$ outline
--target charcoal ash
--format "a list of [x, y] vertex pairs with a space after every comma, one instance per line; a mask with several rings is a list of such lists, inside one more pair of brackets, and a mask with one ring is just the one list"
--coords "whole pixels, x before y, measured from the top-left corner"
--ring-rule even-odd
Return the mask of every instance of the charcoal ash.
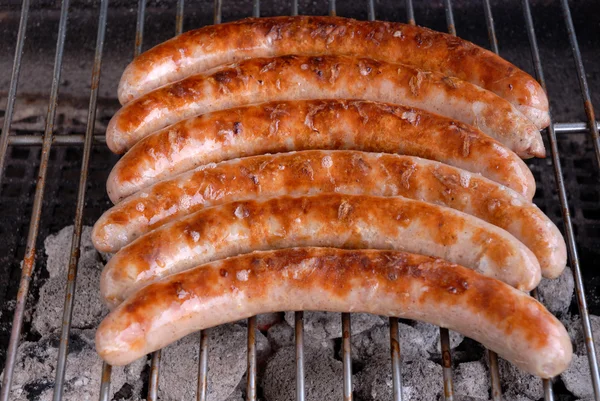
[[[342, 362], [334, 358], [331, 351], [326, 348], [312, 345], [306, 341], [304, 348], [305, 390], [307, 400], [331, 401], [340, 399], [342, 395], [341, 381], [343, 376], [343, 369]], [[295, 346], [286, 346], [278, 350], [267, 363], [262, 382], [263, 393], [265, 401], [287, 401], [295, 399], [296, 388]]]
[[[317, 340], [324, 340], [338, 338], [342, 338], [342, 321], [340, 313], [328, 312], [316, 312], [308, 311], [304, 313], [304, 332]], [[364, 313], [357, 313], [352, 315], [351, 325], [353, 334], [358, 334], [375, 326], [382, 324], [384, 320], [380, 316]], [[293, 327], [295, 321], [294, 316], [294, 312], [285, 312], [285, 319], [288, 324]]]
[[[390, 328], [388, 324], [384, 324], [358, 334], [353, 334], [351, 338], [351, 355], [354, 363], [361, 364], [383, 350], [390, 349]], [[425, 350], [425, 340], [419, 331], [412, 327], [403, 323], [399, 323], [400, 343], [400, 350], [403, 361], [410, 361], [422, 357], [429, 356]], [[341, 357], [341, 349], [340, 351], [340, 359]]]
[[[60, 335], [55, 333], [42, 336], [37, 342], [22, 342], [18, 349], [12, 386], [12, 396], [15, 401], [46, 401], [52, 399], [55, 380], [57, 358]], [[70, 343], [65, 376], [63, 401], [96, 401], [99, 397], [102, 365], [102, 361], [95, 351], [94, 344], [94, 330], [84, 330], [72, 329], [70, 337]], [[139, 401], [143, 384], [142, 375], [147, 359], [145, 357], [125, 367], [113, 367], [111, 379], [111, 398], [124, 387], [130, 387], [131, 396], [128, 401]]]
[[489, 380], [489, 373], [485, 364], [481, 361], [474, 361], [460, 364], [453, 372], [453, 376], [454, 392], [457, 397], [463, 397], [463, 399], [468, 399], [468, 397], [474, 400], [487, 400], [489, 396], [490, 383]]
[[[46, 266], [49, 276], [40, 288], [39, 297], [33, 316], [33, 329], [42, 335], [60, 331], [63, 317], [63, 311], [68, 267], [73, 230], [73, 226], [67, 226], [54, 235], [49, 235], [44, 242], [45, 252], [47, 257]], [[91, 227], [84, 226], [82, 233], [72, 323], [71, 327], [81, 329], [96, 328], [108, 311], [100, 296], [99, 285], [101, 272], [104, 265], [100, 256], [93, 247], [91, 239]]]
[[[225, 401], [234, 393], [246, 370], [247, 364], [247, 329], [236, 324], [226, 324], [206, 330], [208, 337], [208, 374], [207, 399], [211, 401]], [[200, 334], [196, 333], [187, 336], [163, 349], [162, 354], [159, 385], [159, 395], [162, 401], [174, 401], [194, 399], [196, 395], [198, 370]], [[256, 334], [257, 348], [257, 358], [266, 359], [265, 353], [269, 353], [270, 347], [266, 338], [258, 330]]]
[[[413, 323], [413, 327], [420, 332], [425, 342], [425, 350], [431, 354], [441, 354], [440, 333], [440, 328], [431, 324], [417, 321]], [[459, 346], [464, 339], [464, 336], [459, 333], [452, 331], [449, 332], [450, 342], [450, 348], [453, 349]]]
[[[419, 358], [411, 361], [407, 361], [402, 364], [402, 384], [403, 400], [413, 401], [430, 400], [439, 400], [443, 393], [442, 366], [426, 358]], [[365, 361], [365, 366], [360, 372], [354, 375], [355, 391], [361, 401], [384, 401], [393, 400], [393, 387], [391, 367], [391, 357], [389, 351], [382, 351]]]
[[559, 316], [565, 315], [568, 311], [573, 298], [574, 288], [574, 278], [571, 270], [568, 266], [559, 277], [555, 279], [542, 278], [542, 279], [537, 289], [541, 301], [550, 312]]

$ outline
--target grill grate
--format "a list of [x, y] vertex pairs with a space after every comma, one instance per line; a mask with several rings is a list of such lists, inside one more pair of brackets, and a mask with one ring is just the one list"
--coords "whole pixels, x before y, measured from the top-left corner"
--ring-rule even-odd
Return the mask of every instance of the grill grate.
[[[40, 238], [57, 229], [75, 213], [75, 229], [73, 235], [54, 393], [54, 400], [60, 400], [62, 395], [82, 225], [92, 223], [108, 205], [103, 184], [110, 168], [118, 158], [105, 149], [103, 136], [94, 134], [99, 84], [109, 0], [101, 0], [90, 97], [85, 132], [54, 136], [58, 95], [70, 0], [62, 0], [50, 101], [43, 134], [9, 135], [11, 126], [30, 6], [30, 0], [23, 0], [12, 73], [0, 142], [0, 168], [6, 166], [0, 179], [3, 210], [15, 211], [6, 217], [8, 223], [0, 226], [3, 242], [0, 246], [1, 260], [8, 266], [18, 254], [24, 257], [19, 289], [7, 285], [18, 277], [8, 277], [5, 284], [9, 289], [4, 300], [16, 298], [12, 329], [5, 357], [5, 365], [0, 401], [9, 401], [12, 376], [30, 284], [39, 251]], [[600, 401], [600, 378], [591, 330], [578, 249], [584, 249], [584, 260], [593, 260], [600, 235], [599, 186], [594, 174], [600, 162], [600, 144], [589, 89], [567, 0], [560, 0], [573, 54], [588, 123], [567, 123], [550, 125], [545, 139], [551, 151], [551, 163], [544, 160], [529, 161], [540, 188], [534, 201], [555, 221], [562, 220], [576, 286], [576, 296], [585, 335], [592, 380], [596, 399]], [[350, 354], [351, 314], [342, 314], [343, 393], [346, 400], [352, 400], [352, 370]], [[248, 319], [248, 369], [246, 395], [248, 400], [257, 400], [256, 330], [256, 317]], [[298, 400], [305, 400], [303, 312], [295, 312], [296, 351], [296, 392]], [[393, 400], [402, 400], [398, 319], [390, 317], [390, 332], [392, 360]], [[545, 89], [545, 83], [529, 1], [522, 0], [522, 8], [536, 76]], [[440, 329], [445, 400], [453, 400], [452, 366], [448, 329]], [[201, 333], [197, 400], [207, 400], [207, 358], [209, 334]], [[147, 400], [157, 400], [161, 353], [157, 351], [152, 356]], [[496, 354], [489, 352], [492, 400], [502, 400], [501, 385]], [[138, 0], [135, 46], [135, 55], [142, 51], [146, 0]], [[499, 53], [490, 1], [482, 0], [492, 51]], [[111, 367], [104, 364], [100, 400], [109, 400]], [[451, 0], [444, 0], [444, 6], [448, 32], [457, 34]], [[184, 0], [177, 0], [175, 30], [180, 34], [183, 28]], [[222, 18], [222, 0], [214, 0], [214, 23], [220, 23]], [[365, 3], [367, 18], [376, 19], [376, 9], [374, 0]], [[412, 0], [406, 0], [407, 20], [414, 25], [415, 15]], [[545, 400], [555, 400], [551, 381], [544, 380]], [[252, 0], [252, 15], [260, 16], [260, 0]], [[40, 226], [40, 219], [51, 215], [56, 225]], [[329, 15], [336, 15], [336, 1], [329, 0]], [[292, 15], [298, 14], [298, 1], [292, 0], [290, 11]], [[3, 227], [16, 227], [16, 232], [6, 233]], [[547, 173], [551, 165], [554, 171], [554, 179]], [[577, 208], [568, 205], [574, 198], [577, 202]], [[591, 298], [593, 308], [598, 308], [598, 301]], [[48, 161], [62, 160], [61, 166]], [[65, 199], [73, 199], [65, 209]], [[94, 211], [84, 215], [84, 208]], [[30, 210], [30, 220], [25, 217]]]

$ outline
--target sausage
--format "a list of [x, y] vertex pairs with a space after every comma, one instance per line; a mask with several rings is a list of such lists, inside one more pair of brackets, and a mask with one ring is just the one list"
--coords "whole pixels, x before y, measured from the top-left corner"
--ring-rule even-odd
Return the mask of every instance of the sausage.
[[251, 18], [227, 24], [208, 26], [189, 32], [167, 41], [140, 55], [126, 68], [119, 85], [119, 100], [124, 104], [158, 87], [211, 69], [217, 66], [251, 58], [280, 56], [288, 54], [309, 55], [341, 55], [374, 58], [386, 62], [406, 64], [425, 71], [435, 71], [447, 76], [457, 77], [493, 92], [509, 101], [541, 129], [549, 125], [548, 100], [543, 89], [533, 77], [491, 52], [459, 38], [425, 28], [396, 23], [377, 21], [360, 21], [337, 17], [304, 17]]
[[483, 177], [441, 163], [413, 157], [352, 151], [321, 151], [316, 150], [272, 155], [256, 156], [204, 166], [166, 181], [160, 182], [133, 195], [104, 213], [94, 226], [91, 239], [97, 249], [104, 252], [115, 252], [135, 239], [153, 229], [175, 219], [208, 207], [234, 201], [276, 197], [285, 195], [296, 196], [330, 192], [379, 196], [401, 196], [449, 207], [470, 214], [506, 230], [526, 245], [537, 256], [544, 277], [557, 277], [566, 266], [566, 245], [557, 227], [534, 205], [515, 192]]
[[337, 100], [273, 102], [216, 112], [186, 120], [148, 136], [133, 147], [117, 162], [108, 179], [107, 186], [109, 196], [115, 202], [153, 183], [201, 165], [244, 156], [312, 149], [346, 149], [405, 154], [440, 161], [484, 176], [511, 188], [531, 200], [535, 191], [535, 181], [529, 169], [517, 155], [473, 127], [416, 109], [374, 102]]
[[247, 60], [217, 70], [206, 75], [195, 75], [152, 91], [127, 104], [114, 115], [107, 127], [106, 138], [109, 148], [116, 153], [122, 153], [148, 134], [189, 117], [213, 111], [269, 101], [334, 98], [361, 99], [386, 102], [416, 107], [473, 125], [513, 150], [522, 157], [545, 156], [545, 151], [541, 136], [536, 126], [532, 123], [510, 103], [491, 92], [464, 81], [435, 73], [421, 71], [404, 65], [340, 56], [308, 57], [297, 56], [279, 57]]
[[489, 278], [461, 266], [429, 257], [388, 250], [345, 250], [326, 248], [296, 248], [247, 254], [206, 264], [172, 276], [141, 289], [108, 315], [100, 325], [96, 334], [96, 348], [101, 357], [112, 366], [127, 364], [146, 354], [159, 349], [192, 332], [263, 313], [287, 310], [312, 310], [342, 312], [361, 312], [421, 320], [457, 331], [479, 342], [522, 369], [543, 378], [553, 377], [567, 368], [572, 356], [572, 346], [565, 327], [536, 300], [495, 279]]
[[252, 251], [297, 246], [327, 246], [349, 248], [375, 248], [392, 249], [425, 254], [463, 265], [500, 280], [525, 291], [535, 288], [541, 278], [539, 263], [530, 250], [507, 232], [479, 219], [453, 209], [400, 197], [383, 197], [329, 194], [315, 196], [275, 198], [263, 201], [253, 200], [234, 202], [204, 209], [158, 228], [139, 238], [116, 253], [105, 266], [101, 279], [101, 293], [109, 306], [113, 306], [141, 287], [166, 276], [209, 261]]

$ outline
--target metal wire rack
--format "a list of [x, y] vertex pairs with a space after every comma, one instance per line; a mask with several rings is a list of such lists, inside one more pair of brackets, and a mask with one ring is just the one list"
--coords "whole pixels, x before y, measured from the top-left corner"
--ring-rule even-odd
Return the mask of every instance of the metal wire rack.
[[[97, 35], [85, 134], [54, 135], [57, 100], [66, 35], [70, 0], [62, 0], [49, 105], [43, 135], [10, 135], [30, 7], [30, 0], [23, 0], [4, 121], [0, 138], [0, 172], [5, 165], [9, 146], [41, 146], [38, 176], [35, 189], [20, 283], [18, 291], [0, 396], [0, 401], [9, 401], [11, 393], [11, 386], [28, 293], [36, 261], [36, 241], [38, 237], [51, 148], [55, 144], [81, 145], [83, 149], [68, 273], [53, 400], [57, 401], [62, 399], [73, 308], [90, 160], [94, 144], [105, 144], [103, 135], [94, 135], [99, 86], [109, 0], [100, 0]], [[600, 401], [600, 377], [580, 266], [556, 133], [588, 132], [593, 145], [596, 162], [600, 167], [600, 141], [589, 89], [570, 10], [567, 0], [560, 1], [579, 81], [587, 122], [551, 124], [546, 131], [562, 214], [570, 262], [575, 281], [576, 294], [589, 362], [595, 399]], [[402, 401], [401, 353], [397, 318], [390, 318], [390, 348], [394, 401]], [[246, 399], [257, 400], [257, 383], [256, 316], [248, 319], [248, 346]], [[343, 400], [352, 400], [352, 368], [350, 351], [351, 315], [344, 312], [342, 319]], [[296, 371], [296, 400], [305, 400], [303, 312], [295, 312]], [[521, 5], [536, 76], [542, 86], [546, 87], [529, 0], [522, 0]], [[440, 328], [444, 393], [446, 401], [453, 401], [452, 359], [448, 330]], [[197, 400], [207, 400], [208, 347], [209, 333], [203, 332], [200, 337], [200, 349]], [[152, 354], [147, 400], [158, 400], [161, 351]], [[497, 354], [488, 351], [489, 359], [492, 400], [501, 400], [502, 396]], [[135, 56], [142, 51], [146, 0], [138, 0], [135, 46]], [[490, 0], [482, 0], [491, 49], [499, 54]], [[109, 400], [111, 367], [103, 364], [100, 400]], [[444, 5], [448, 31], [455, 36], [457, 31], [451, 0], [445, 0]], [[176, 0], [176, 34], [182, 33], [184, 18], [184, 0]], [[552, 380], [543, 380], [545, 401], [555, 400]], [[406, 19], [411, 25], [416, 23], [412, 0], [405, 0]], [[377, 11], [374, 0], [369, 0], [364, 2], [369, 20], [375, 20]], [[220, 23], [222, 18], [222, 0], [214, 0], [214, 24]], [[253, 0], [252, 16], [260, 16], [260, 0]], [[298, 15], [298, 0], [291, 0], [290, 15]], [[336, 0], [329, 0], [329, 15], [336, 15]], [[5, 174], [0, 174], [1, 183]]]

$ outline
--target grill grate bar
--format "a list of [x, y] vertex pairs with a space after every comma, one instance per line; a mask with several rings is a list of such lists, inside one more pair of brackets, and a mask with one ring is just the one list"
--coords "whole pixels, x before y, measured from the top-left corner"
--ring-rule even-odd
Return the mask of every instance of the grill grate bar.
[[454, 401], [453, 387], [452, 368], [451, 350], [450, 345], [449, 330], [445, 328], [440, 328], [440, 338], [442, 353], [443, 383], [444, 381], [444, 391], [445, 401]]
[[297, 311], [295, 314], [295, 338], [296, 360], [296, 401], [305, 401], [305, 385], [304, 362], [304, 311]]
[[246, 396], [246, 400], [251, 401], [256, 401], [257, 397], [257, 361], [256, 338], [257, 317], [254, 316], [248, 319], [247, 353], [247, 377]]
[[392, 367], [393, 395], [393, 401], [402, 401], [403, 398], [402, 393], [401, 358], [400, 339], [398, 318], [394, 317], [389, 317], [390, 333], [390, 344]]
[[499, 374], [498, 361], [498, 357], [496, 353], [488, 350], [488, 355], [490, 370], [490, 375], [491, 395], [493, 401], [503, 401], [500, 379]]
[[352, 388], [352, 370], [351, 347], [351, 317], [349, 313], [342, 313], [342, 350], [343, 372], [343, 385], [344, 401], [350, 401], [353, 399]]
[[185, 0], [178, 0], [177, 2], [176, 19], [176, 35], [180, 35], [183, 31], [184, 21], [184, 12]]
[[10, 396], [12, 379], [16, 360], [17, 352], [31, 277], [34, 268], [36, 255], [36, 243], [39, 231], [44, 192], [46, 183], [47, 170], [52, 142], [58, 93], [63, 57], [68, 17], [69, 0], [62, 0], [53, 74], [51, 91], [45, 127], [43, 143], [31, 217], [26, 245], [25, 256], [23, 260], [22, 271], [13, 319], [10, 339], [6, 357], [6, 362], [0, 395], [0, 400], [7, 401]]
[[207, 378], [208, 366], [208, 330], [204, 330], [200, 332], [199, 366], [198, 380], [197, 393], [197, 401], [207, 401], [207, 388], [208, 382]]
[[406, 0], [405, 4], [407, 16], [407, 23], [411, 25], [416, 25], [416, 22], [414, 13], [414, 9], [413, 5], [412, 0]]
[[103, 362], [101, 378], [101, 384], [99, 401], [110, 401], [110, 396], [111, 375], [112, 369], [111, 365], [110, 365], [105, 362]]
[[10, 137], [10, 130], [16, 97], [20, 72], [22, 56], [26, 33], [29, 12], [30, 0], [23, 0], [21, 11], [13, 64], [6, 108], [4, 117], [4, 121], [0, 138], [0, 185], [3, 177], [2, 173], [5, 162], [6, 155]]
[[142, 50], [144, 29], [145, 13], [146, 4], [146, 0], [138, 0], [138, 9], [136, 27], [135, 41], [134, 52], [134, 58], [141, 54]]
[[[571, 266], [575, 281], [576, 295], [581, 316], [591, 375], [592, 382], [596, 400], [600, 399], [600, 378], [595, 350], [595, 346], [588, 312], [578, 254], [565, 186], [554, 125], [553, 126], [552, 120], [547, 130], [548, 138], [550, 144], [558, 195], [560, 201]], [[522, 3], [535, 71], [536, 76], [543, 89], [547, 92], [545, 80], [530, 7], [528, 0], [522, 0]]]
[[586, 115], [588, 119], [588, 123], [591, 129], [590, 133], [592, 138], [593, 144], [595, 151], [597, 166], [600, 167], [600, 139], [598, 129], [598, 127], [594, 125], [595, 119], [595, 114], [592, 102], [584, 66], [570, 10], [569, 5], [567, 0], [561, 0], [562, 7], [566, 25], [575, 63], [581, 91], [583, 103]]
[[292, 0], [290, 15], [291, 13], [291, 16], [298, 16], [298, 0]]
[[456, 31], [453, 13], [452, 5], [451, 0], [445, 0], [445, 11], [448, 29], [449, 33], [454, 36], [456, 36]]
[[252, 17], [260, 17], [260, 0], [253, 0], [253, 6], [252, 13]]
[[149, 384], [147, 400], [150, 401], [158, 401], [158, 387], [160, 366], [161, 354], [161, 349], [152, 354], [150, 375], [149, 380]]
[[96, 116], [97, 99], [101, 73], [101, 68], [109, 0], [102, 0], [98, 20], [98, 29], [95, 53], [92, 73], [90, 97], [87, 120], [85, 140], [79, 182], [73, 233], [72, 238], [65, 297], [60, 341], [58, 353], [53, 400], [58, 401], [62, 399], [69, 341], [72, 318], [81, 241], [87, 182]]

